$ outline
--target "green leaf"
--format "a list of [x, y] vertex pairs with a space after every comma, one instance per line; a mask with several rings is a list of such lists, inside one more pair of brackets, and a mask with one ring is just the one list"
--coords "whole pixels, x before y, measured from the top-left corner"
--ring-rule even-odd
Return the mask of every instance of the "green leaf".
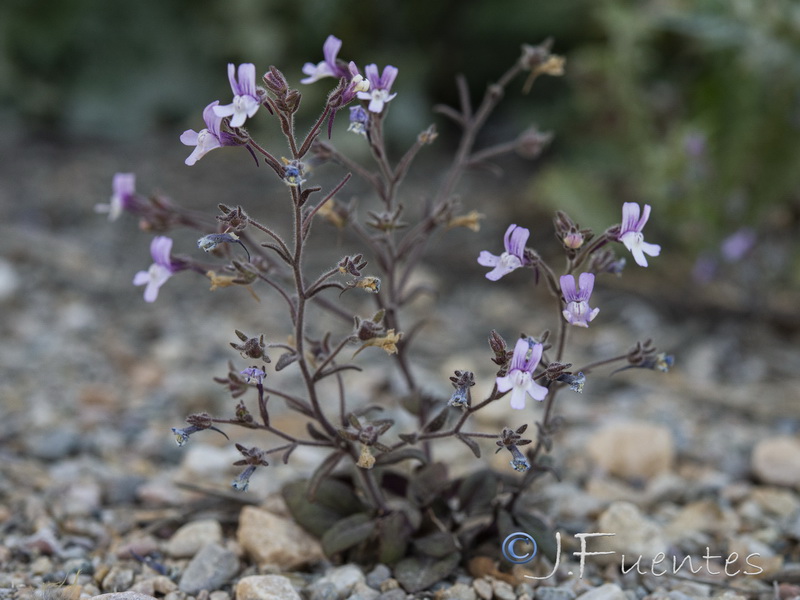
[[397, 463], [405, 460], [416, 459], [426, 465], [428, 461], [427, 458], [422, 450], [415, 448], [404, 448], [381, 454], [377, 457], [375, 462], [376, 466], [383, 466]]
[[445, 424], [450, 413], [450, 406], [445, 405], [445, 406], [428, 424], [423, 427], [423, 432], [435, 432], [440, 430]]
[[414, 548], [418, 553], [435, 558], [443, 558], [458, 550], [456, 540], [452, 533], [444, 531], [437, 531], [433, 533], [413, 541]]
[[339, 451], [331, 454], [320, 464], [314, 472], [309, 480], [307, 493], [310, 501], [314, 502], [319, 487], [324, 480], [328, 478], [331, 473], [335, 468], [344, 456], [344, 452]]
[[557, 555], [557, 544], [554, 531], [549, 527], [539, 518], [530, 514], [519, 511], [512, 514], [514, 520], [519, 526], [519, 530], [528, 533], [536, 540], [539, 551], [547, 557], [551, 562], [555, 563]]
[[471, 515], [492, 510], [492, 503], [497, 494], [498, 488], [498, 482], [496, 476], [492, 471], [484, 469], [473, 473], [461, 481], [458, 490], [458, 496], [461, 508], [466, 513]]
[[416, 432], [408, 434], [403, 433], [398, 435], [398, 437], [407, 443], [412, 445], [416, 443], [419, 435]]
[[358, 513], [349, 516], [336, 522], [322, 537], [321, 541], [323, 550], [329, 558], [336, 554], [357, 545], [366, 540], [376, 531], [376, 523], [367, 513]]
[[412, 528], [406, 515], [401, 512], [393, 512], [378, 521], [379, 534], [378, 555], [378, 561], [384, 564], [391, 565], [402, 559], [406, 552], [409, 537], [412, 531]]
[[308, 480], [302, 480], [289, 483], [282, 488], [282, 495], [295, 521], [312, 534], [320, 538], [337, 522], [347, 516], [360, 511], [363, 507], [350, 486], [335, 479], [325, 479], [319, 486], [315, 501], [310, 501], [308, 497]]
[[448, 479], [446, 466], [442, 463], [434, 463], [422, 466], [416, 470], [411, 478], [408, 493], [408, 498], [415, 502], [420, 506], [427, 506], [433, 502], [449, 484]]
[[461, 557], [460, 553], [455, 552], [439, 560], [429, 557], [410, 557], [399, 562], [394, 569], [394, 576], [405, 590], [410, 593], [415, 593], [423, 590], [446, 578], [459, 564]]
[[456, 436], [458, 439], [468, 446], [477, 459], [481, 457], [481, 453], [480, 448], [477, 442], [471, 438], [463, 435], [457, 432]]

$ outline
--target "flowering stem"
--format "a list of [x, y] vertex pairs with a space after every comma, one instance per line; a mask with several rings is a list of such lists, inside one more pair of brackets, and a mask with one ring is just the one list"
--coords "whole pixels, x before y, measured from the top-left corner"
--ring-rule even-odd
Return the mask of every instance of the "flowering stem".
[[585, 374], [589, 372], [598, 367], [628, 359], [628, 354], [624, 354], [615, 357], [603, 360], [590, 363], [576, 370]]
[[253, 140], [250, 138], [247, 144], [260, 153], [265, 157], [265, 161], [276, 173], [281, 178], [283, 178], [283, 165], [270, 153]]
[[576, 255], [568, 272], [571, 273], [575, 270], [595, 251], [610, 241], [613, 241], [607, 230], [603, 235], [599, 236], [584, 248]]
[[503, 96], [503, 90], [520, 71], [521, 67], [518, 62], [505, 73], [501, 77], [498, 82], [489, 86], [476, 113], [472, 116], [465, 81], [462, 76], [458, 81], [462, 100], [462, 118], [464, 126], [461, 140], [447, 178], [436, 196], [438, 202], [448, 199], [452, 194], [456, 184], [469, 164], [469, 157], [475, 142], [477, 133]]
[[341, 340], [337, 346], [331, 351], [325, 359], [316, 369], [312, 377], [314, 381], [317, 381], [323, 377], [322, 372], [325, 366], [332, 362], [341, 351], [350, 341], [350, 335]]

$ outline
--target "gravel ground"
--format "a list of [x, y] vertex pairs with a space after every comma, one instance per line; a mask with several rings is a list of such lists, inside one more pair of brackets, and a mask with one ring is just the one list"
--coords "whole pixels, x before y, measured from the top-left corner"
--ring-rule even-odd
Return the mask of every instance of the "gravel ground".
[[[0, 300], [2, 339], [0, 362], [0, 598], [63, 597], [72, 600], [112, 593], [121, 597], [208, 598], [409, 598], [389, 568], [331, 564], [323, 559], [316, 541], [296, 529], [276, 493], [281, 485], [313, 469], [320, 456], [297, 452], [290, 463], [253, 478], [250, 492], [236, 495], [229, 488], [236, 454], [223, 438], [198, 440], [179, 450], [169, 430], [192, 411], [230, 411], [230, 400], [210, 376], [224, 374], [234, 330], [285, 332], [285, 322], [266, 293], [259, 304], [241, 289], [205, 293], [207, 284], [189, 276], [171, 279], [154, 305], [146, 305], [130, 283], [133, 273], [149, 265], [148, 241], [129, 219], [110, 224], [91, 209], [108, 198], [112, 173], [135, 169], [141, 190], [161, 188], [200, 208], [270, 195], [270, 190], [254, 192], [246, 161], [219, 157], [226, 181], [218, 181], [209, 169], [162, 168], [166, 164], [182, 165], [184, 149], [173, 141], [154, 140], [145, 148], [34, 143], [1, 151]], [[678, 264], [670, 274], [631, 270], [622, 280], [597, 287], [597, 304], [605, 326], [575, 333], [586, 359], [626, 350], [634, 340], [651, 336], [678, 358], [670, 374], [630, 372], [590, 381], [583, 395], [566, 397], [560, 407], [568, 425], [558, 437], [554, 457], [563, 479], [543, 481], [530, 495], [531, 508], [551, 521], [564, 537], [559, 574], [541, 580], [554, 566], [542, 560], [502, 573], [488, 557], [477, 557], [419, 598], [599, 598], [800, 597], [800, 454], [798, 389], [800, 366], [795, 295], [754, 314], [738, 299], [749, 291], [712, 288], [687, 301], [686, 286], [672, 285], [686, 269]], [[418, 375], [428, 388], [445, 395], [452, 369], [470, 367], [482, 382], [492, 379], [484, 348], [486, 332], [494, 326], [512, 338], [520, 323], [534, 331], [544, 323], [519, 300], [520, 289], [487, 285], [478, 266], [459, 267], [462, 245], [476, 242], [459, 229], [420, 275], [448, 290], [422, 344]], [[576, 532], [612, 532], [603, 547], [618, 554], [593, 558], [580, 578]], [[376, 352], [366, 363], [364, 398], [376, 392], [391, 364]], [[441, 454], [457, 473], [477, 466], [461, 449], [445, 447]], [[643, 556], [639, 571], [620, 573], [619, 555]], [[499, 408], [483, 415], [481, 425], [503, 427], [507, 414]], [[322, 245], [346, 254], [347, 242], [327, 231]], [[672, 565], [688, 557], [701, 569], [695, 574]], [[289, 429], [304, 425], [289, 413], [275, 416]], [[193, 235], [180, 233], [175, 242], [191, 248]], [[423, 300], [415, 310], [429, 313], [432, 300]]]

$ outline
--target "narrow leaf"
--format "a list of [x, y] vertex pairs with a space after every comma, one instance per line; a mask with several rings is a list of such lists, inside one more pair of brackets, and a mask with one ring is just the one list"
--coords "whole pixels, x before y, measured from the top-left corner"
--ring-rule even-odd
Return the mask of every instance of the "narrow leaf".
[[434, 432], [438, 431], [446, 424], [447, 418], [451, 411], [449, 406], [445, 405], [445, 406], [428, 424], [423, 427], [423, 432]]
[[317, 491], [322, 483], [330, 474], [335, 468], [344, 456], [344, 452], [336, 452], [329, 455], [316, 469], [309, 480], [308, 491], [309, 501], [314, 502]]
[[376, 530], [376, 522], [371, 519], [366, 513], [357, 513], [340, 520], [333, 525], [323, 536], [321, 539], [323, 550], [329, 558], [338, 553], [353, 547], [368, 539]]
[[397, 450], [379, 455], [376, 459], [376, 465], [383, 466], [397, 463], [405, 460], [416, 459], [426, 465], [428, 461], [427, 458], [422, 450], [415, 448], [404, 448]]
[[466, 445], [468, 446], [477, 459], [481, 457], [481, 453], [480, 448], [477, 442], [471, 438], [468, 437], [461, 434], [456, 434], [456, 437]]

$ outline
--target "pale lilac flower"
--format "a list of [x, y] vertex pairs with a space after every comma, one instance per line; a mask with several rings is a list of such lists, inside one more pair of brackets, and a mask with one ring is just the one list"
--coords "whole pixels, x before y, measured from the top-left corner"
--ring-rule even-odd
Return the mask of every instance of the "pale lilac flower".
[[623, 203], [623, 214], [620, 232], [617, 238], [632, 254], [636, 263], [643, 267], [647, 267], [648, 263], [644, 255], [657, 256], [660, 254], [660, 245], [653, 244], [644, 242], [644, 238], [641, 232], [649, 217], [651, 209], [650, 205], [645, 205], [640, 218], [640, 208], [638, 203], [632, 202]]
[[593, 288], [595, 277], [593, 273], [582, 273], [579, 277], [578, 290], [575, 285], [575, 279], [573, 275], [565, 275], [560, 277], [560, 284], [566, 305], [565, 309], [562, 313], [567, 322], [573, 325], [584, 327], [588, 327], [588, 323], [594, 319], [599, 312], [599, 308], [591, 309], [588, 304]]
[[337, 55], [342, 45], [342, 41], [334, 36], [330, 34], [323, 45], [323, 52], [324, 60], [316, 65], [309, 62], [302, 67], [302, 72], [309, 76], [300, 81], [304, 84], [309, 84], [325, 77], [340, 77], [347, 76], [347, 72], [337, 61]]
[[118, 219], [124, 210], [130, 208], [135, 196], [135, 174], [131, 173], [116, 173], [113, 178], [112, 185], [112, 195], [108, 204], [99, 204], [95, 205], [95, 212], [102, 213], [108, 213], [110, 222]]
[[196, 133], [193, 129], [187, 130], [180, 136], [180, 140], [184, 145], [191, 146], [195, 146], [195, 148], [185, 161], [186, 165], [191, 166], [195, 164], [199, 159], [212, 150], [225, 145], [222, 140], [222, 135], [220, 129], [221, 122], [223, 117], [216, 114], [215, 107], [219, 105], [219, 101], [214, 101], [205, 108], [203, 112], [203, 118], [207, 127]]
[[256, 87], [256, 73], [254, 63], [241, 63], [238, 68], [238, 82], [235, 76], [235, 66], [229, 62], [228, 67], [228, 75], [231, 87], [234, 94], [233, 103], [226, 105], [213, 107], [214, 113], [220, 117], [232, 117], [230, 123], [231, 127], [241, 127], [247, 118], [253, 117], [262, 103]]
[[542, 343], [533, 343], [527, 339], [521, 338], [517, 342], [513, 353], [509, 370], [506, 376], [496, 378], [497, 389], [501, 392], [511, 391], [511, 409], [524, 409], [526, 402], [526, 394], [539, 401], [544, 399], [548, 391], [546, 387], [541, 386], [533, 380], [533, 373], [541, 358], [543, 350]]
[[397, 94], [391, 94], [390, 91], [398, 72], [397, 68], [390, 65], [385, 67], [381, 76], [378, 75], [378, 68], [376, 64], [370, 64], [365, 67], [365, 73], [370, 85], [369, 91], [362, 91], [357, 94], [358, 98], [362, 100], [369, 100], [368, 111], [375, 113], [382, 113], [385, 104], [394, 98]]
[[528, 263], [524, 255], [524, 249], [530, 234], [528, 229], [512, 224], [507, 230], [504, 237], [505, 252], [499, 256], [494, 255], [485, 250], [481, 252], [478, 259], [478, 263], [483, 266], [494, 267], [493, 270], [486, 274], [486, 278], [491, 280], [496, 281], [505, 275], [522, 266]]
[[257, 385], [261, 385], [266, 375], [264, 371], [255, 367], [250, 367], [241, 371], [240, 374], [244, 376], [247, 383], [256, 383]]
[[159, 289], [172, 275], [181, 269], [174, 264], [170, 257], [173, 241], [170, 237], [158, 236], [153, 239], [150, 247], [151, 255], [154, 261], [148, 271], [139, 271], [135, 276], [132, 283], [137, 286], [146, 285], [144, 296], [145, 301], [150, 302], [154, 302], [157, 297]]

